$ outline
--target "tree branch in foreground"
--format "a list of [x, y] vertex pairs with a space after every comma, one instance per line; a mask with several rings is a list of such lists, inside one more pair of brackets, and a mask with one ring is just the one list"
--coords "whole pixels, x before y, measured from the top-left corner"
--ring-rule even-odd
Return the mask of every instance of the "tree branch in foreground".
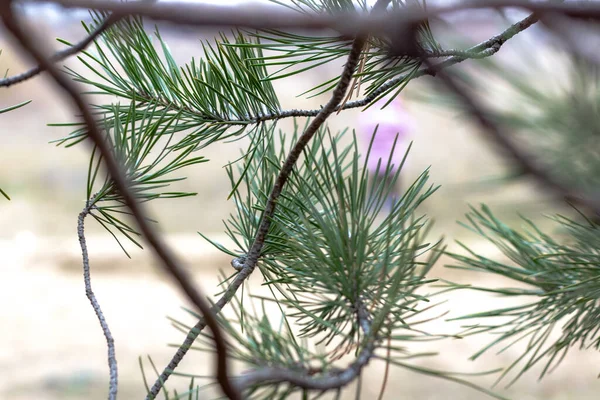
[[[117, 22], [118, 18], [112, 16], [112, 15], [105, 18], [103, 22], [99, 25], [87, 36], [79, 42], [68, 48], [57, 52], [48, 58], [49, 62], [54, 63], [61, 61], [82, 51], [101, 34], [112, 25]], [[36, 76], [46, 69], [39, 63], [38, 65], [23, 73], [2, 79], [0, 79], [0, 87], [8, 87], [18, 83], [20, 83]]]
[[231, 399], [239, 400], [241, 396], [229, 380], [228, 373], [227, 347], [221, 330], [212, 312], [208, 302], [192, 283], [193, 282], [186, 270], [182, 268], [171, 250], [164, 244], [155, 231], [150, 225], [140, 205], [131, 190], [118, 162], [115, 158], [109, 145], [98, 128], [92, 114], [77, 89], [69, 79], [58, 71], [51, 62], [44, 57], [29, 34], [24, 31], [16, 21], [11, 8], [11, 1], [7, 1], [0, 4], [0, 11], [4, 25], [8, 30], [22, 46], [24, 50], [31, 54], [38, 64], [47, 70], [56, 83], [62, 88], [79, 110], [88, 128], [88, 136], [94, 143], [103, 157], [109, 173], [114, 182], [117, 189], [123, 196], [142, 233], [154, 251], [155, 255], [162, 260], [163, 267], [177, 282], [187, 296], [203, 315], [206, 322], [212, 332], [217, 352], [217, 379], [225, 394]]
[[[346, 13], [334, 15], [297, 13], [292, 11], [279, 11], [271, 6], [232, 7], [197, 3], [193, 4], [180, 2], [151, 4], [143, 2], [120, 2], [101, 0], [49, 0], [65, 8], [84, 8], [110, 12], [119, 17], [138, 15], [153, 19], [188, 25], [220, 27], [240, 27], [260, 29], [276, 28], [285, 29], [332, 29], [350, 37], [368, 33], [376, 34], [387, 33], [403, 24], [414, 24], [433, 17], [470, 9], [488, 9], [517, 8], [540, 14], [555, 13], [573, 18], [586, 19], [600, 19], [600, 3], [586, 1], [565, 2], [506, 0], [489, 0], [485, 1], [473, 0], [457, 2], [441, 6], [430, 6], [425, 9], [418, 6], [409, 6], [385, 15], [376, 15], [362, 16], [357, 13]], [[47, 2], [48, 0], [34, 0], [38, 2]]]

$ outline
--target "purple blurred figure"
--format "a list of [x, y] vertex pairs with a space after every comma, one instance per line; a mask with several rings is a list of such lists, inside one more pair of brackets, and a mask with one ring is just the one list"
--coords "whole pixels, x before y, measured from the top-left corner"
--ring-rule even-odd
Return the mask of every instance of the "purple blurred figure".
[[[396, 172], [399, 167], [411, 141], [416, 125], [414, 119], [404, 107], [401, 100], [398, 96], [386, 107], [382, 109], [389, 99], [387, 96], [363, 112], [359, 118], [359, 134], [361, 143], [364, 150], [362, 154], [366, 156], [373, 133], [378, 125], [376, 134], [372, 144], [367, 166], [370, 175], [372, 179], [372, 184], [376, 187], [381, 184], [385, 184], [384, 189], [390, 191], [385, 200], [385, 208], [390, 212], [394, 202], [397, 198], [397, 193], [400, 188], [400, 179], [391, 187], [391, 178]], [[385, 172], [389, 159], [391, 167], [388, 179], [384, 177]], [[394, 150], [390, 157], [396, 136], [398, 136]], [[376, 169], [380, 162], [379, 170]]]

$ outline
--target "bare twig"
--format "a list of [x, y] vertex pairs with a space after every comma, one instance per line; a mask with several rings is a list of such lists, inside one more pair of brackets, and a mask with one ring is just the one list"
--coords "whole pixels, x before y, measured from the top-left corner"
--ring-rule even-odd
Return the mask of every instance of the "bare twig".
[[[57, 52], [49, 57], [49, 62], [54, 63], [61, 61], [84, 50], [85, 48], [101, 34], [118, 20], [118, 19], [112, 16], [108, 16], [87, 36], [79, 42], [68, 48]], [[46, 69], [41, 65], [37, 65], [29, 70], [20, 74], [5, 78], [0, 80], [0, 87], [7, 87], [27, 80], [36, 76]]]
[[21, 44], [24, 50], [30, 53], [39, 65], [46, 69], [54, 80], [65, 92], [80, 111], [88, 130], [88, 136], [97, 147], [104, 159], [109, 173], [114, 182], [117, 189], [124, 199], [145, 238], [158, 258], [162, 261], [165, 271], [174, 278], [190, 300], [199, 310], [203, 315], [207, 324], [211, 330], [217, 351], [217, 379], [225, 394], [232, 399], [241, 399], [241, 396], [229, 380], [228, 373], [227, 347], [221, 330], [207, 300], [198, 290], [186, 270], [181, 267], [174, 254], [163, 242], [149, 224], [139, 203], [129, 187], [127, 180], [114, 156], [110, 146], [98, 128], [92, 114], [75, 86], [66, 76], [62, 74], [42, 55], [31, 36], [24, 31], [16, 21], [12, 12], [10, 1], [0, 3], [0, 10], [4, 25]]
[[67, 8], [76, 8], [93, 9], [110, 13], [120, 17], [135, 15], [146, 17], [155, 20], [196, 26], [215, 27], [243, 27], [253, 29], [272, 29], [276, 28], [287, 29], [309, 29], [313, 30], [334, 29], [345, 35], [351, 37], [355, 36], [366, 23], [358, 23], [364, 19], [355, 13], [344, 13], [342, 18], [338, 15], [307, 15], [288, 10], [283, 10], [279, 7], [257, 5], [233, 7], [210, 4], [177, 2], [149, 4], [140, 1], [132, 2], [124, 2], [89, 0], [54, 0], [53, 2]]
[[83, 269], [85, 289], [86, 294], [97, 316], [107, 343], [109, 372], [110, 377], [109, 384], [109, 400], [115, 400], [117, 396], [118, 384], [118, 374], [117, 363], [114, 340], [106, 320], [99, 304], [92, 289], [91, 282], [91, 277], [89, 259], [86, 240], [84, 232], [84, 220], [90, 212], [93, 207], [94, 201], [94, 196], [88, 200], [86, 205], [78, 217], [77, 232], [82, 254]]
[[389, 32], [403, 24], [413, 24], [435, 17], [459, 11], [474, 9], [485, 9], [518, 8], [537, 13], [557, 13], [574, 18], [591, 19], [600, 19], [600, 3], [585, 1], [564, 3], [514, 0], [490, 0], [486, 1], [472, 0], [457, 2], [441, 6], [431, 6], [426, 9], [416, 6], [405, 7], [401, 10], [381, 15], [362, 16], [356, 13], [344, 13], [333, 15], [300, 13], [289, 11], [280, 11], [273, 7], [265, 6], [238, 7], [234, 9], [230, 7], [198, 3], [194, 4], [173, 2], [169, 3], [148, 4], [144, 2], [119, 2], [103, 0], [50, 0], [66, 8], [81, 8], [94, 9], [112, 13], [116, 16], [140, 15], [151, 19], [191, 25], [220, 27], [225, 26], [229, 27], [233, 26], [260, 29], [280, 28], [285, 29], [332, 29], [350, 37], [367, 33], [376, 35]]

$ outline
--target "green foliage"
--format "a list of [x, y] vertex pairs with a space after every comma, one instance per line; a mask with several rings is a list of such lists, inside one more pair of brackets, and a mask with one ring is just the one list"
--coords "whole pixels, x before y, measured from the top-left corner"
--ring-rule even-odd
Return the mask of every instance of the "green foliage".
[[[418, 208], [438, 188], [429, 184], [429, 170], [425, 171], [396, 199], [392, 190], [404, 165], [391, 165], [392, 156], [380, 161], [377, 180], [366, 168], [370, 150], [359, 152], [356, 135], [349, 129], [333, 134], [324, 126], [312, 139], [284, 185], [257, 265], [271, 296], [250, 296], [252, 307], [259, 303], [263, 309], [248, 311], [243, 293], [227, 299], [233, 316], [217, 316], [229, 339], [229, 356], [250, 370], [273, 367], [319, 377], [335, 375], [340, 369], [334, 361], [353, 351], [413, 371], [473, 386], [453, 373], [412, 365], [408, 360], [431, 352], [413, 354], [409, 346], [413, 342], [444, 338], [418, 329], [419, 318], [433, 307], [430, 271], [443, 252], [440, 242], [430, 242], [430, 223]], [[79, 59], [87, 69], [85, 74], [66, 68], [71, 78], [84, 84], [90, 94], [103, 96], [92, 108], [135, 195], [143, 202], [164, 198], [176, 198], [196, 194], [166, 189], [184, 178], [183, 168], [208, 161], [197, 152], [218, 140], [246, 135], [251, 143], [238, 160], [226, 166], [236, 210], [225, 223], [225, 231], [234, 243], [233, 249], [212, 243], [226, 254], [243, 260], [255, 241], [270, 196], [284, 161], [305, 128], [296, 121], [292, 132], [277, 130], [277, 119], [283, 115], [271, 81], [291, 77], [322, 65], [343, 60], [349, 54], [351, 39], [337, 35], [313, 36], [302, 33], [267, 30], [223, 34], [198, 46], [199, 57], [180, 67], [157, 29], [148, 35], [141, 18], [125, 18], [108, 29]], [[499, 337], [472, 357], [475, 359], [495, 345], [507, 347], [529, 339], [523, 354], [503, 372], [500, 380], [522, 363], [516, 378], [546, 358], [542, 376], [559, 363], [571, 346], [600, 348], [598, 296], [600, 228], [595, 222], [582, 223], [559, 215], [555, 220], [566, 230], [568, 238], [554, 239], [540, 231], [530, 220], [525, 234], [507, 227], [485, 207], [468, 214], [471, 229], [494, 244], [513, 262], [506, 263], [479, 256], [462, 244], [468, 255], [449, 253], [461, 264], [455, 267], [500, 275], [514, 281], [518, 287], [492, 288], [453, 284], [450, 289], [474, 289], [512, 297], [528, 297], [528, 303], [461, 317], [478, 320], [463, 333], [463, 337], [485, 332], [496, 333]], [[548, 164], [565, 178], [575, 175], [583, 187], [592, 187], [598, 176], [597, 150], [598, 90], [597, 67], [577, 61], [568, 85], [559, 96], [534, 88], [528, 77], [488, 62], [481, 64], [508, 83], [520, 97], [493, 118], [541, 144]], [[369, 37], [354, 77], [378, 100], [389, 94], [390, 102], [421, 69], [421, 59], [391, 55], [389, 37]], [[86, 195], [88, 212], [121, 243], [123, 236], [137, 245], [138, 232], [128, 221], [129, 211], [113, 183], [101, 169], [102, 159], [95, 148], [90, 157]], [[302, 13], [368, 12], [367, 1], [335, 0], [295, 0], [284, 5]], [[251, 398], [284, 398], [294, 393], [309, 396], [292, 384], [265, 381], [246, 389]], [[418, 43], [423, 50], [434, 52], [441, 50], [427, 22], [418, 27]], [[210, 335], [173, 320], [176, 329], [201, 335], [192, 348], [211, 352], [215, 350]], [[87, 138], [86, 127], [80, 122], [53, 125], [73, 127], [72, 133], [56, 142], [69, 147]], [[193, 379], [206, 377], [174, 372], [192, 379], [186, 393], [162, 391], [167, 399], [198, 398], [201, 388]], [[302, 94], [314, 96], [330, 91], [340, 78], [336, 76]], [[94, 13], [92, 24], [83, 26], [90, 33], [105, 15]], [[393, 0], [387, 11], [401, 12], [406, 3]], [[245, 272], [237, 271], [222, 281], [226, 284]], [[481, 83], [463, 74], [466, 83]], [[321, 344], [331, 352], [314, 350]], [[150, 389], [140, 360], [146, 389]], [[267, 311], [274, 304], [280, 313]], [[273, 121], [259, 122], [267, 114]]]
[[[430, 340], [436, 337], [413, 328], [411, 321], [430, 308], [430, 294], [416, 294], [432, 281], [426, 275], [442, 253], [439, 243], [427, 243], [429, 224], [425, 216], [417, 216], [418, 206], [438, 188], [427, 184], [428, 172], [424, 172], [393, 204], [390, 211], [383, 209], [402, 166], [391, 166], [388, 159], [380, 162], [383, 179], [391, 181], [389, 186], [370, 178], [366, 166], [368, 154], [360, 155], [355, 136], [345, 131], [333, 135], [326, 129], [321, 129], [308, 147], [281, 194], [258, 266], [274, 297], [260, 298], [261, 302], [276, 302], [283, 313], [278, 329], [273, 326], [272, 313], [249, 313], [238, 299], [234, 317], [223, 318], [221, 322], [236, 344], [230, 354], [250, 367], [275, 366], [292, 370], [317, 371], [319, 375], [333, 371], [332, 356], [308, 351], [306, 343], [334, 345], [333, 355], [341, 355], [366, 345], [366, 340], [379, 343], [388, 338], [393, 349], [391, 358], [399, 362], [408, 356], [404, 344], [411, 341]], [[250, 147], [236, 173], [232, 164], [228, 167], [237, 213], [226, 222], [226, 230], [238, 247], [231, 250], [215, 243], [219, 249], [232, 256], [245, 255], [252, 244], [271, 188], [288, 151], [288, 141], [295, 144], [299, 129], [297, 124], [292, 134], [279, 133], [277, 141], [273, 125], [252, 132]], [[284, 397], [298, 389], [288, 384], [276, 385], [263, 384], [252, 388], [250, 393], [258, 398]], [[368, 307], [371, 317], [371, 336], [365, 337], [356, 315], [358, 304]], [[201, 349], [212, 350], [212, 341], [203, 338]]]
[[1, 114], [17, 109], [22, 107], [30, 103], [32, 101], [30, 100], [26, 101], [25, 101], [12, 106], [6, 107], [2, 109], [0, 109], [0, 114]]
[[[498, 121], [511, 127], [528, 146], [533, 149], [540, 160], [551, 173], [584, 189], [593, 190], [600, 182], [600, 162], [598, 158], [600, 143], [597, 139], [599, 134], [597, 122], [600, 118], [600, 94], [598, 83], [599, 72], [598, 67], [575, 57], [561, 56], [554, 61], [552, 70], [538, 62], [530, 66], [524, 73], [518, 69], [504, 68], [500, 71], [500, 65], [489, 63], [494, 75], [502, 78], [511, 91], [511, 104], [498, 115]], [[546, 78], [553, 78], [551, 83], [532, 80], [531, 76], [547, 70]]]
[[[28, 100], [12, 106], [6, 107], [2, 109], [0, 109], [0, 114], [2, 114], [22, 107], [30, 103], [31, 101], [32, 100]], [[0, 188], [0, 194], [8, 200], [10, 200], [9, 196], [5, 191]], [[0, 53], [1, 55], [1, 50]]]
[[[86, 51], [79, 59], [89, 69], [89, 74], [83, 75], [67, 67], [67, 71], [75, 80], [93, 88], [86, 93], [108, 95], [136, 103], [136, 109], [122, 108], [121, 119], [129, 118], [129, 112], [137, 112], [132, 117], [138, 120], [156, 115], [177, 116], [179, 123], [170, 125], [168, 132], [191, 131], [189, 140], [205, 145], [220, 139], [242, 134], [246, 125], [251, 124], [256, 116], [280, 109], [278, 100], [270, 82], [264, 79], [267, 75], [265, 67], [252, 64], [250, 60], [262, 57], [261, 51], [248, 46], [249, 40], [237, 31], [233, 33], [233, 41], [223, 34], [215, 45], [208, 42], [200, 44], [204, 56], [182, 67], [177, 65], [169, 49], [156, 28], [154, 37], [158, 43], [153, 43], [152, 37], [146, 33], [141, 19], [131, 17], [116, 24], [105, 33], [95, 47], [96, 52]], [[101, 124], [109, 130], [119, 121], [111, 116], [112, 105], [101, 104], [93, 106], [99, 116], [109, 115]], [[68, 136], [58, 141], [60, 144], [73, 145], [84, 139], [86, 132], [83, 127], [74, 131]], [[93, 25], [83, 25], [88, 33], [100, 22], [101, 15], [95, 14]], [[57, 126], [82, 126], [81, 122], [69, 124], [53, 124]], [[154, 45], [159, 44], [162, 51], [162, 58]]]
[[10, 198], [6, 192], [4, 192], [0, 187], [0, 194], [6, 198], [8, 200], [10, 200]]
[[[248, 36], [258, 39], [241, 45], [254, 48], [266, 53], [253, 61], [257, 64], [277, 68], [274, 72], [268, 75], [269, 80], [281, 79], [305, 72], [316, 67], [344, 59], [348, 56], [352, 39], [340, 36], [311, 36], [275, 30], [267, 30], [256, 32], [249, 32]], [[366, 94], [371, 94], [389, 80], [402, 75], [406, 75], [406, 79], [397, 82], [379, 95], [378, 100], [393, 92], [396, 97], [421, 65], [420, 60], [405, 56], [391, 56], [390, 51], [391, 44], [389, 38], [377, 37], [370, 37], [362, 55], [364, 65], [355, 75], [362, 83], [367, 83]], [[322, 12], [333, 13], [341, 11], [348, 12], [358, 9], [364, 11], [368, 8], [365, 2], [359, 1], [357, 5], [353, 0], [337, 1], [323, 1], [302, 0], [293, 2], [293, 6], [287, 6], [301, 12]], [[426, 20], [418, 29], [419, 44], [423, 49], [437, 52], [440, 48], [431, 31], [429, 24]], [[300, 95], [308, 94], [312, 97], [331, 91], [339, 79], [336, 75], [330, 79]], [[397, 11], [406, 6], [404, 2], [392, 1], [389, 10]], [[413, 2], [425, 9], [426, 3]], [[267, 50], [275, 54], [266, 56]], [[271, 0], [280, 5], [279, 1]], [[236, 47], [241, 44], [231, 44]]]
[[[460, 319], [491, 320], [489, 324], [478, 322], [467, 327], [468, 331], [462, 335], [471, 335], [486, 332], [494, 334], [498, 337], [471, 358], [475, 359], [495, 346], [503, 346], [501, 352], [521, 341], [527, 341], [526, 349], [504, 372], [499, 379], [504, 377], [522, 362], [521, 370], [512, 381], [546, 358], [540, 378], [560, 363], [569, 349], [576, 345], [582, 348], [600, 348], [600, 329], [598, 322], [600, 315], [600, 226], [589, 220], [581, 222], [559, 215], [553, 219], [566, 231], [567, 237], [559, 241], [542, 232], [530, 220], [525, 220], [528, 229], [522, 234], [499, 221], [485, 205], [480, 211], [473, 209], [467, 216], [469, 223], [468, 228], [493, 243], [513, 263], [502, 263], [476, 254], [464, 244], [460, 245], [468, 251], [467, 255], [451, 254], [460, 264], [460, 268], [503, 276], [521, 284], [517, 287], [490, 288], [467, 284], [468, 288], [499, 294], [506, 297], [524, 297], [530, 299], [525, 304], [468, 315]], [[560, 336], [554, 340], [553, 331], [560, 331]]]
[[[594, 191], [600, 182], [600, 145], [598, 127], [600, 112], [599, 66], [561, 50], [553, 49], [551, 54], [543, 50], [532, 51], [532, 45], [514, 49], [514, 62], [498, 61], [492, 57], [474, 62], [476, 66], [473, 71], [459, 73], [464, 85], [473, 89], [479, 100], [494, 113], [488, 116], [502, 126], [514, 136], [514, 140], [527, 150], [524, 154], [529, 154], [552, 175], [584, 191]], [[462, 105], [450, 93], [446, 96], [424, 94], [423, 98], [450, 108], [461, 109]], [[497, 183], [523, 178], [523, 171], [513, 170], [506, 179]]]
[[[183, 168], [207, 161], [203, 156], [194, 156], [197, 144], [187, 141], [188, 137], [178, 140], [171, 126], [178, 124], [178, 115], [173, 115], [155, 108], [145, 110], [153, 118], [141, 118], [139, 122], [135, 117], [137, 115], [136, 104], [132, 102], [125, 113], [120, 105], [113, 105], [111, 118], [115, 121], [114, 127], [109, 131], [106, 139], [110, 142], [116, 159], [121, 161], [125, 176], [133, 192], [141, 202], [145, 202], [160, 198], [176, 198], [195, 195], [197, 193], [163, 191], [172, 183], [185, 179], [185, 177], [172, 177], [173, 173]], [[115, 237], [123, 249], [127, 253], [116, 236], [114, 229], [140, 247], [134, 237], [139, 236], [138, 232], [120, 217], [131, 214], [121, 194], [117, 191], [113, 180], [100, 172], [102, 158], [94, 147], [89, 164], [86, 196], [92, 208], [90, 214]]]

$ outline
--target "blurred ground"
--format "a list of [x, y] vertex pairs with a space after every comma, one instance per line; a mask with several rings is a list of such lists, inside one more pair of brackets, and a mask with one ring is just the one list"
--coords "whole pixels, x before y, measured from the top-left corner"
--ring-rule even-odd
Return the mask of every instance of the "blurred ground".
[[[107, 383], [104, 340], [84, 292], [75, 222], [83, 204], [88, 158], [87, 148], [81, 145], [68, 149], [55, 147], [47, 143], [68, 133], [66, 129], [45, 127], [45, 123], [70, 121], [72, 113], [58, 92], [42, 78], [0, 92], [0, 108], [33, 98], [34, 102], [17, 111], [0, 115], [0, 186], [11, 195], [12, 201], [0, 200], [0, 252], [3, 261], [0, 271], [0, 398], [20, 399], [105, 399]], [[540, 214], [553, 211], [546, 198], [528, 183], [514, 184], [500, 188], [470, 184], [501, 173], [502, 159], [481, 139], [470, 123], [460, 119], [453, 112], [417, 102], [407, 102], [419, 125], [405, 180], [415, 177], [430, 164], [433, 181], [443, 186], [421, 209], [437, 221], [433, 236], [445, 235], [449, 243], [459, 236], [486, 254], [494, 255], [496, 250], [473, 238], [455, 224], [471, 204], [486, 202], [502, 217], [513, 222], [517, 211], [541, 221]], [[160, 370], [174, 351], [165, 344], [181, 342], [183, 336], [170, 325], [167, 315], [194, 323], [179, 307], [186, 304], [171, 282], [156, 270], [147, 254], [134, 250], [129, 261], [99, 226], [90, 221], [87, 228], [94, 288], [116, 339], [120, 373], [120, 398], [141, 398], [144, 392], [137, 357], [150, 354]], [[200, 231], [223, 242], [222, 222], [232, 210], [232, 203], [225, 201], [230, 188], [222, 165], [238, 156], [242, 142], [215, 144], [204, 153], [212, 161], [189, 170], [189, 178], [178, 187], [198, 191], [197, 197], [153, 204], [152, 208], [169, 240], [191, 267], [198, 284], [210, 294], [216, 291], [218, 269], [228, 269], [230, 260], [209, 246], [195, 232]], [[539, 383], [533, 370], [507, 391], [498, 391], [515, 399], [595, 399], [599, 390], [597, 353], [572, 351], [558, 370]], [[386, 399], [479, 399], [485, 396], [471, 389], [393, 368]], [[491, 338], [483, 337], [459, 341], [449, 340], [429, 346], [443, 353], [427, 365], [454, 371], [476, 372], [504, 366], [518, 354], [517, 350], [471, 362], [467, 359]], [[308, 100], [294, 96], [336, 74], [338, 65], [312, 73], [277, 82], [283, 108], [314, 108], [326, 101], [326, 97]], [[453, 311], [448, 317], [491, 308], [494, 300], [480, 294], [462, 293], [451, 297], [449, 303], [440, 306]], [[181, 63], [201, 47], [197, 41], [169, 32], [165, 37]], [[363, 380], [363, 398], [375, 398], [381, 385], [383, 365], [374, 363]], [[24, 70], [28, 63], [15, 57], [15, 49], [1, 43], [0, 67], [14, 73]], [[203, 354], [190, 354], [181, 371], [207, 374], [207, 357]], [[358, 110], [332, 116], [330, 124], [333, 130], [353, 125], [359, 116]], [[485, 278], [444, 271], [442, 260], [432, 274], [468, 282]], [[75, 26], [63, 26], [52, 34], [74, 40], [83, 33]], [[410, 86], [407, 97], [432, 88], [417, 81]], [[458, 326], [442, 326], [443, 319], [430, 323], [432, 331], [447, 332]], [[259, 293], [260, 280], [253, 278], [253, 293]], [[279, 127], [289, 131], [292, 122], [286, 120]], [[473, 378], [476, 383], [489, 384], [491, 379]], [[186, 387], [186, 380], [177, 381], [180, 388]]]

